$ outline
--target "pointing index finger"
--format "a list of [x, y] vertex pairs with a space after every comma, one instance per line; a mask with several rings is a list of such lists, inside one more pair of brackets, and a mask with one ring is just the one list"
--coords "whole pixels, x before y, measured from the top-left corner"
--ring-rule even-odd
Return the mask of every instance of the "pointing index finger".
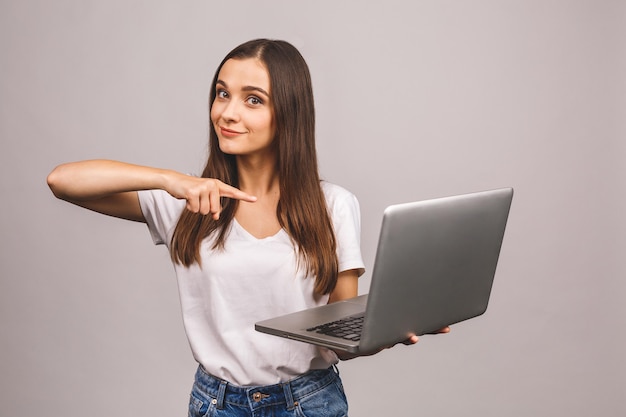
[[220, 188], [220, 195], [224, 197], [241, 200], [249, 202], [255, 202], [257, 199], [257, 197], [248, 194], [234, 187], [227, 184], [223, 184]]

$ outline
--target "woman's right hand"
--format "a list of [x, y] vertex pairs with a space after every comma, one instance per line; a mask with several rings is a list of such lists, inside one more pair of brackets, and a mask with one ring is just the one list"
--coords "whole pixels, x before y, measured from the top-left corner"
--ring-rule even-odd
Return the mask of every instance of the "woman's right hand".
[[225, 197], [250, 202], [255, 202], [256, 198], [236, 188], [216, 179], [195, 177], [174, 172], [169, 172], [165, 190], [175, 198], [186, 200], [186, 209], [194, 213], [199, 213], [203, 215], [211, 215], [215, 220], [219, 219], [221, 208], [221, 197]]
[[107, 160], [89, 160], [58, 165], [47, 177], [48, 184], [56, 197], [100, 213], [135, 221], [145, 222], [136, 191], [151, 189], [163, 189], [177, 199], [184, 199], [188, 210], [205, 215], [211, 214], [214, 219], [218, 219], [221, 211], [220, 197], [225, 197], [239, 199], [253, 203], [256, 198], [218, 180], [194, 177], [169, 170], [154, 168]]

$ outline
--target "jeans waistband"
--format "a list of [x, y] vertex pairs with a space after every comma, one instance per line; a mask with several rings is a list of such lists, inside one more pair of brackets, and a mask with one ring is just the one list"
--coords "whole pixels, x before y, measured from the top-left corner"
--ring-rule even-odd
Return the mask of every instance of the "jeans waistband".
[[248, 406], [253, 409], [282, 404], [286, 404], [287, 410], [292, 410], [299, 401], [332, 383], [339, 377], [335, 366], [324, 370], [313, 370], [287, 382], [265, 386], [257, 386], [243, 387], [235, 385], [209, 374], [200, 366], [196, 372], [195, 387], [211, 398], [213, 403], [219, 409], [224, 408], [224, 404], [228, 403], [243, 406]]

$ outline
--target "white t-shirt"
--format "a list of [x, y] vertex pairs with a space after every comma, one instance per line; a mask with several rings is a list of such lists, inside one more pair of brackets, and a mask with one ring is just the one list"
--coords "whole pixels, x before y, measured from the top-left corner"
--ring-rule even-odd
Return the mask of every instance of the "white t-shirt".
[[[201, 247], [202, 268], [195, 264], [188, 268], [174, 263], [178, 282], [184, 325], [194, 357], [210, 374], [240, 386], [267, 385], [287, 381], [312, 369], [325, 369], [337, 362], [336, 354], [327, 349], [258, 332], [254, 330], [254, 323], [260, 320], [328, 303], [328, 295], [320, 297], [314, 295], [315, 278], [298, 269], [294, 247], [287, 233], [281, 229], [276, 235], [261, 239], [254, 237], [233, 220], [226, 237], [224, 250], [212, 249], [212, 237], [205, 239]], [[360, 276], [364, 270], [360, 247], [360, 214], [358, 200], [344, 188], [322, 181], [322, 187], [333, 223], [337, 244], [339, 272], [357, 268]], [[185, 203], [160, 190], [139, 191], [141, 208], [155, 244], [170, 245], [172, 235]]]

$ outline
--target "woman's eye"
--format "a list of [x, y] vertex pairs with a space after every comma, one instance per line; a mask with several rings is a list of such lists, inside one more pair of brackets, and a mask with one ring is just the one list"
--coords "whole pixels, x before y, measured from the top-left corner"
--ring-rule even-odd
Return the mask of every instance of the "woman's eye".
[[226, 98], [228, 97], [228, 93], [224, 90], [218, 90], [216, 95], [217, 97], [218, 98], [222, 98], [220, 99]]
[[249, 96], [246, 101], [248, 104], [256, 106], [257, 105], [263, 104], [263, 101], [259, 98], [255, 96]]

